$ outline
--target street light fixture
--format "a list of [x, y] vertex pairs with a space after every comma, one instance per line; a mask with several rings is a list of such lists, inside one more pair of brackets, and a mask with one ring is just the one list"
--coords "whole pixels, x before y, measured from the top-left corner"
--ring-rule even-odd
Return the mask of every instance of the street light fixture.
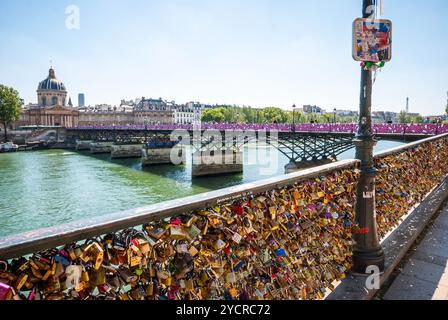
[[292, 107], [293, 108], [292, 121], [292, 132], [295, 132], [296, 131], [295, 120], [295, 110], [296, 106], [294, 103]]
[[[372, 131], [372, 118], [371, 114], [372, 94], [372, 69], [362, 68], [361, 75], [360, 98], [360, 108], [358, 132], [354, 141], [356, 148], [356, 158], [360, 160], [360, 169], [361, 173], [357, 188], [357, 196], [355, 212], [355, 220], [360, 230], [354, 235], [355, 245], [353, 249], [353, 266], [352, 271], [361, 274], [367, 274], [368, 268], [377, 267], [383, 273], [385, 266], [385, 258], [383, 250], [379, 242], [376, 219], [375, 206], [375, 179], [377, 172], [374, 166], [373, 149], [377, 142], [374, 138]], [[376, 7], [373, 4], [373, 0], [363, 0], [363, 18], [369, 18], [373, 14], [371, 9]]]

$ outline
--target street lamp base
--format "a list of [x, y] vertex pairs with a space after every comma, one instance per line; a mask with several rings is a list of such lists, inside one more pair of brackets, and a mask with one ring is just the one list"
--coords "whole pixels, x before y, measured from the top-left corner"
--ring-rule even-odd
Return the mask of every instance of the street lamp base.
[[371, 274], [375, 270], [370, 270], [371, 267], [376, 266], [379, 270], [379, 272], [384, 272], [385, 268], [385, 256], [383, 251], [381, 247], [376, 250], [369, 250], [367, 251], [363, 250], [355, 249], [353, 255], [353, 263], [352, 272], [359, 274]]

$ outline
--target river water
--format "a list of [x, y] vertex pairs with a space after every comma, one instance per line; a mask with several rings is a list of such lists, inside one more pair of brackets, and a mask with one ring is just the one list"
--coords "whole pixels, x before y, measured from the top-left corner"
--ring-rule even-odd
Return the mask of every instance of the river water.
[[[245, 160], [244, 173], [217, 177], [191, 178], [191, 159], [187, 158], [187, 164], [183, 166], [160, 166], [148, 168], [141, 168], [140, 159], [110, 160], [110, 155], [91, 155], [87, 152], [83, 153], [64, 150], [53, 150], [0, 154], [0, 237], [40, 228], [69, 222], [83, 218], [106, 214], [227, 187], [284, 174], [284, 167], [288, 162], [286, 157], [271, 147], [258, 147], [250, 145], [245, 148], [244, 155]], [[403, 143], [381, 140], [375, 148], [375, 152], [395, 147]], [[339, 156], [340, 160], [354, 158], [354, 149]], [[272, 159], [269, 164], [266, 159]]]

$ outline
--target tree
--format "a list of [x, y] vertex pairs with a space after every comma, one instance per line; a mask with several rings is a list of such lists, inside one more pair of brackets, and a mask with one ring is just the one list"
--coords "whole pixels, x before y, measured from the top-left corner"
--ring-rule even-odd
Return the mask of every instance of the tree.
[[287, 123], [288, 121], [288, 115], [286, 112], [279, 108], [274, 107], [265, 108], [262, 112], [265, 119], [268, 123]]
[[[295, 110], [297, 111], [292, 112], [288, 112], [288, 122], [297, 124], [304, 123], [306, 119], [305, 120], [305, 116], [302, 112]], [[294, 120], [293, 118], [294, 116]]]
[[410, 123], [411, 121], [410, 117], [409, 117], [405, 111], [401, 111], [398, 117], [399, 123], [404, 124]]
[[0, 84], [0, 123], [2, 123], [4, 127], [5, 132], [4, 133], [6, 143], [7, 139], [7, 129], [9, 125], [13, 122], [17, 121], [20, 117], [22, 111], [18, 92], [12, 88], [5, 86]]
[[448, 103], [447, 103], [445, 111], [448, 116]]
[[323, 123], [329, 123], [333, 122], [334, 118], [335, 117], [331, 114], [330, 114], [326, 113], [328, 114], [323, 114], [322, 117]]
[[219, 122], [217, 123], [223, 122], [225, 118], [224, 113], [224, 108], [216, 108], [212, 109], [208, 109], [203, 112], [201, 118], [202, 121], [207, 122]]
[[307, 123], [319, 123], [319, 116], [317, 114], [313, 113], [308, 115], [307, 116]]
[[419, 116], [415, 116], [412, 121], [415, 123], [420, 124], [424, 123], [424, 119], [423, 118], [421, 115], [417, 115]]

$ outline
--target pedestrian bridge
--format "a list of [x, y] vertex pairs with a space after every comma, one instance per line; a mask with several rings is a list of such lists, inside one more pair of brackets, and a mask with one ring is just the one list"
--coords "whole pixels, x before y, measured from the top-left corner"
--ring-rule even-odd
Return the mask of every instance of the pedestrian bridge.
[[[235, 172], [243, 172], [241, 151], [244, 145], [252, 142], [268, 144], [277, 149], [289, 159], [286, 172], [332, 162], [341, 154], [353, 148], [357, 126], [353, 124], [299, 124], [294, 126], [286, 124], [249, 125], [245, 124], [207, 124], [202, 126], [188, 125], [155, 125], [99, 126], [85, 126], [66, 129], [64, 135], [67, 144], [80, 150], [87, 149], [95, 153], [111, 153], [112, 158], [135, 157], [141, 157], [143, 148], [143, 165], [165, 164], [170, 163], [170, 153], [165, 149], [171, 149], [173, 141], [178, 142], [180, 146], [192, 146], [193, 156], [204, 157], [204, 154], [218, 156], [221, 163], [226, 161], [227, 165], [222, 165], [194, 168], [193, 175], [197, 174], [205, 175]], [[373, 126], [376, 138], [409, 142], [418, 140], [444, 132], [448, 132], [448, 126], [434, 125], [396, 125], [382, 124]], [[221, 153], [230, 152], [236, 155], [221, 156]], [[185, 152], [182, 157], [186, 158], [185, 151], [180, 149], [179, 153]], [[242, 163], [232, 163], [238, 160]]]
[[[0, 271], [2, 299], [57, 300], [69, 299], [128, 300], [144, 300], [255, 299], [323, 299], [329, 294], [337, 292], [351, 276], [353, 238], [371, 232], [354, 220], [354, 209], [359, 161], [354, 159], [334, 163], [270, 179], [165, 202], [153, 205], [0, 238], [0, 258], [6, 262], [6, 271]], [[408, 144], [382, 153], [375, 157], [376, 176], [376, 218], [379, 238], [395, 238], [394, 248], [400, 247], [407, 239], [394, 237], [397, 228], [409, 222], [409, 217], [447, 181], [448, 169], [448, 133]], [[431, 200], [429, 205], [436, 207], [447, 198], [445, 193], [441, 200]], [[398, 258], [387, 261], [386, 271], [396, 264]], [[416, 237], [421, 229], [409, 228], [412, 237]]]

